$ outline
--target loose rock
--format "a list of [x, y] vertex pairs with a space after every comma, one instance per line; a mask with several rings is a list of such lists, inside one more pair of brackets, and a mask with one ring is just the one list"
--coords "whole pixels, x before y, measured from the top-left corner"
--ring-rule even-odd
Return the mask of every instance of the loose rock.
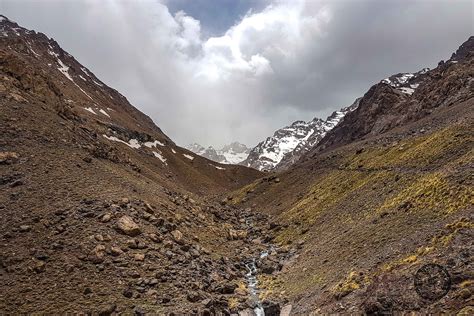
[[134, 222], [132, 218], [130, 216], [124, 215], [117, 222], [117, 229], [121, 232], [127, 235], [132, 236], [136, 236], [140, 234], [141, 230], [138, 224]]

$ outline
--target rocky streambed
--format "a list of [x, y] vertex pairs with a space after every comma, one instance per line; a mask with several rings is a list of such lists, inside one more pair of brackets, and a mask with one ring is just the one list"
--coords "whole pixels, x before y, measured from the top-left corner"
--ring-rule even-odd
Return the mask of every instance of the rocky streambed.
[[[264, 275], [268, 276], [279, 273], [285, 263], [296, 252], [279, 248], [271, 244], [269, 236], [265, 236], [263, 242], [261, 239], [262, 233], [254, 227], [251, 217], [247, 217], [245, 222], [248, 228], [249, 236], [253, 243], [260, 244], [262, 250], [254, 254], [254, 256], [247, 259], [244, 263], [247, 272], [245, 276], [249, 299], [247, 301], [248, 308], [239, 312], [239, 316], [268, 316], [289, 315], [291, 309], [291, 305], [286, 305], [282, 307], [281, 302], [266, 300], [261, 300], [261, 293], [265, 290], [259, 282], [259, 276]], [[251, 237], [257, 237], [254, 239]]]
[[[245, 276], [249, 295], [249, 302], [252, 308], [244, 310], [239, 313], [240, 316], [268, 316], [289, 315], [291, 309], [291, 305], [286, 305], [281, 307], [280, 303], [266, 300], [262, 301], [260, 297], [261, 289], [259, 286], [258, 278], [259, 274], [269, 274], [280, 271], [282, 266], [279, 262], [272, 259], [268, 260], [268, 256], [271, 255], [276, 258], [278, 257], [278, 253], [275, 247], [272, 244], [268, 249], [261, 252], [257, 257], [249, 259], [245, 264], [248, 271]], [[280, 257], [284, 259], [287, 255], [280, 252]]]

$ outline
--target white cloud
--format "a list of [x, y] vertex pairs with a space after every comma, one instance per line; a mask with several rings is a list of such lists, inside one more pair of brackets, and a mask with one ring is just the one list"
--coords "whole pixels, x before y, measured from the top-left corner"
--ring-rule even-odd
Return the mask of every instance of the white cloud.
[[203, 42], [203, 58], [197, 61], [201, 65], [197, 76], [204, 76], [214, 81], [222, 78], [227, 79], [233, 76], [242, 79], [241, 75], [250, 77], [274, 73], [272, 66], [272, 60], [285, 63], [285, 58], [290, 61], [298, 56], [298, 52], [302, 50], [307, 41], [322, 36], [324, 27], [330, 20], [331, 16], [330, 9], [326, 6], [307, 6], [304, 1], [295, 0], [268, 6], [260, 13], [250, 13], [244, 16], [240, 22], [231, 28], [222, 37], [212, 37]]

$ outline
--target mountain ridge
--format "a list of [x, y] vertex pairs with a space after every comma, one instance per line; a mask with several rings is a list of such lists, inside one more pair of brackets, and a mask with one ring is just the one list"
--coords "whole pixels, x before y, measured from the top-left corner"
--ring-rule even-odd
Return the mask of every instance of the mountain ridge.
[[353, 104], [338, 111], [335, 111], [324, 120], [317, 118], [307, 122], [299, 120], [294, 122], [290, 125], [275, 131], [273, 135], [261, 142], [251, 150], [247, 158], [241, 164], [261, 171], [280, 170], [284, 170], [288, 168], [301, 157], [302, 154], [310, 150], [325, 134], [339, 123], [347, 113], [356, 109], [358, 103], [357, 99]]

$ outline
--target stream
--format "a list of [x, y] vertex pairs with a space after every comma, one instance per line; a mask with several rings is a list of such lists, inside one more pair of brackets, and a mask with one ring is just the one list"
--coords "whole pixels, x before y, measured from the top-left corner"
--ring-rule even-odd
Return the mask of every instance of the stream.
[[[257, 258], [253, 258], [248, 260], [245, 264], [248, 272], [245, 275], [249, 291], [250, 297], [255, 307], [253, 308], [254, 315], [259, 316], [265, 316], [265, 311], [262, 303], [259, 297], [259, 290], [257, 277], [258, 273], [257, 266], [257, 261], [264, 258], [268, 256], [270, 252], [274, 249], [273, 244], [266, 250], [261, 252]], [[252, 221], [248, 218], [246, 218], [246, 223], [248, 227], [252, 227]]]
[[256, 259], [252, 259], [252, 260], [245, 264], [248, 271], [247, 275], [246, 273], [246, 278], [248, 286], [251, 299], [253, 301], [255, 305], [254, 310], [255, 315], [258, 316], [263, 316], [265, 315], [263, 307], [261, 302], [259, 298], [259, 293], [257, 277], [257, 270], [255, 260]]
[[[264, 316], [265, 314], [264, 309], [259, 297], [259, 291], [257, 277], [257, 273], [256, 259], [254, 258], [245, 264], [248, 271], [246, 275], [246, 280], [248, 285], [250, 296], [255, 305], [254, 312], [256, 316]], [[262, 251], [260, 255], [259, 259], [265, 258], [270, 253], [267, 251]]]

